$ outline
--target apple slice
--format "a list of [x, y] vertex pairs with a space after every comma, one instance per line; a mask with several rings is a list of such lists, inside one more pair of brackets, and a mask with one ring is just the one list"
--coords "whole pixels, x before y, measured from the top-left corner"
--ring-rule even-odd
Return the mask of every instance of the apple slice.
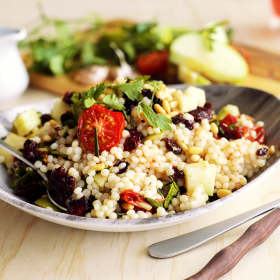
[[245, 60], [236, 50], [226, 43], [217, 42], [213, 42], [213, 51], [206, 48], [204, 39], [201, 34], [193, 33], [188, 33], [177, 38], [172, 44], [170, 48], [170, 61], [178, 65], [185, 65], [204, 76], [205, 78], [217, 83], [241, 84], [243, 80], [248, 74], [248, 66]]

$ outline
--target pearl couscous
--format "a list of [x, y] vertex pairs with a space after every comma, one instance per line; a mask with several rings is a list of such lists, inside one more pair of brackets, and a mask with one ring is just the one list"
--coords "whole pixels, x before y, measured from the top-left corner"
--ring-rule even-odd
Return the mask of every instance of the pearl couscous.
[[[90, 218], [108, 219], [140, 219], [158, 216], [164, 216], [204, 206], [210, 200], [221, 198], [246, 185], [248, 180], [265, 165], [267, 160], [275, 151], [274, 146], [266, 147], [262, 137], [264, 123], [260, 121], [255, 124], [253, 119], [243, 114], [232, 116], [230, 125], [227, 121], [228, 115], [217, 121], [217, 117], [207, 103], [201, 104], [201, 98], [197, 99], [196, 105], [188, 110], [180, 102], [182, 96], [193, 98], [197, 93], [191, 94], [167, 87], [161, 83], [150, 83], [144, 80], [140, 90], [143, 96], [141, 111], [137, 102], [132, 103], [121, 89], [131, 81], [118, 78], [114, 85], [123, 85], [114, 89], [107, 86], [96, 100], [102, 105], [94, 105], [79, 113], [81, 120], [85, 112], [96, 106], [106, 106], [112, 112], [114, 108], [102, 104], [102, 100], [114, 92], [118, 101], [128, 109], [128, 114], [118, 112], [123, 119], [123, 126], [120, 131], [114, 130], [114, 134], [120, 133], [119, 140], [111, 147], [97, 153], [95, 148], [87, 149], [90, 141], [82, 136], [80, 120], [74, 123], [69, 122], [74, 113], [69, 114], [69, 105], [60, 100], [61, 108], [59, 117], [55, 117], [56, 112], [52, 111], [51, 117], [24, 134], [19, 135], [22, 145], [15, 148], [24, 149], [24, 156], [27, 152], [26, 141], [32, 141], [37, 145], [39, 155], [33, 161], [35, 167], [50, 177], [51, 185], [53, 170], [60, 170], [64, 181], [74, 182], [70, 195], [66, 197], [64, 202], [69, 214], [80, 215]], [[156, 116], [163, 115], [168, 129], [155, 125], [145, 112], [145, 106], [152, 108]], [[22, 168], [22, 164], [16, 165], [1, 151], [0, 162], [6, 164], [9, 172]], [[197, 181], [190, 177], [188, 167], [200, 168], [204, 165]], [[202, 178], [210, 169], [209, 165], [213, 167], [210, 173], [211, 183]], [[43, 194], [36, 198], [35, 204], [45, 207], [37, 201], [48, 198]], [[62, 113], [70, 116], [67, 125], [62, 118]], [[55, 209], [48, 200], [47, 209]], [[78, 212], [74, 209], [78, 204], [83, 206]], [[103, 145], [98, 135], [99, 148]], [[133, 142], [134, 137], [140, 141]], [[85, 200], [88, 204], [84, 209]], [[56, 188], [60, 182], [58, 178]], [[155, 105], [151, 106], [152, 99]]]

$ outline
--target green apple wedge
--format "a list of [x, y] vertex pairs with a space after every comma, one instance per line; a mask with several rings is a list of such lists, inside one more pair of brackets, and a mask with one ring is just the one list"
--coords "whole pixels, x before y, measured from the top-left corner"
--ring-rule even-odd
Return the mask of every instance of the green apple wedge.
[[227, 83], [239, 85], [247, 75], [249, 70], [245, 59], [232, 47], [228, 43], [212, 41], [213, 50], [209, 50], [206, 46], [203, 36], [197, 33], [188, 33], [177, 38], [170, 46], [170, 62], [179, 65], [186, 65], [194, 71], [198, 72], [204, 77], [216, 83]]

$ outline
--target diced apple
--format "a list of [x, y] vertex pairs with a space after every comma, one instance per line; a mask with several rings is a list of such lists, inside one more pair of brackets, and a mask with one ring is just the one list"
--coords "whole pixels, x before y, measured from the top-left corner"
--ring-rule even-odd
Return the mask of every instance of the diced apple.
[[29, 110], [24, 112], [18, 115], [16, 119], [13, 122], [13, 124], [19, 136], [24, 136], [31, 132], [32, 130], [41, 124], [41, 120], [39, 114], [34, 110], [36, 109], [31, 109]]
[[179, 109], [185, 113], [185, 112], [189, 112], [196, 109], [197, 107], [197, 99], [195, 95], [183, 95], [185, 94], [178, 96], [178, 101]]
[[[27, 138], [20, 136], [17, 135], [13, 133], [9, 133], [5, 139], [4, 142], [19, 150], [19, 149], [23, 149], [23, 146]], [[8, 168], [12, 168], [13, 166], [13, 162], [14, 156], [5, 150], [1, 148], [0, 149], [0, 155], [4, 156], [5, 160], [4, 163]]]
[[97, 185], [102, 188], [104, 187], [106, 182], [107, 182], [108, 178], [108, 176], [102, 176], [101, 173], [99, 173], [94, 176], [94, 180]]
[[197, 99], [197, 105], [201, 107], [203, 107], [205, 105], [206, 101], [206, 97], [205, 92], [204, 90], [193, 86], [189, 86], [184, 92], [183, 94], [188, 95], [195, 95]]
[[222, 120], [223, 119], [229, 114], [233, 116], [237, 117], [241, 114], [240, 113], [238, 106], [229, 104], [225, 106], [218, 112], [217, 117], [218, 120]]
[[61, 115], [65, 113], [65, 112], [70, 110], [70, 106], [64, 102], [61, 98], [57, 98], [53, 108], [51, 111], [51, 117], [57, 121], [61, 121], [60, 120]]
[[184, 170], [185, 176], [185, 180], [186, 188], [188, 192], [193, 192], [195, 188], [199, 185], [201, 185], [204, 187], [205, 191], [209, 196], [213, 196], [214, 187], [216, 171], [216, 166], [212, 164], [210, 164], [206, 161], [201, 161], [203, 162], [188, 164], [186, 165]]

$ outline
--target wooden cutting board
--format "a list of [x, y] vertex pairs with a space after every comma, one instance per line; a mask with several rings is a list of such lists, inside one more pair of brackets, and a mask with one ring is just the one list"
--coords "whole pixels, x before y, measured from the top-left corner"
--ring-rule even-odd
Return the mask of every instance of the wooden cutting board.
[[[280, 97], [280, 56], [272, 53], [249, 47], [241, 46], [236, 45], [237, 48], [246, 54], [248, 60], [250, 69], [250, 73], [245, 80], [243, 84], [245, 86], [251, 87], [263, 90], [271, 93], [279, 97]], [[82, 85], [77, 83], [71, 79], [65, 74], [58, 77], [48, 76], [40, 74], [34, 72], [30, 72], [30, 85], [38, 87], [59, 94], [63, 94], [67, 91], [84, 91], [91, 87], [87, 85]]]

